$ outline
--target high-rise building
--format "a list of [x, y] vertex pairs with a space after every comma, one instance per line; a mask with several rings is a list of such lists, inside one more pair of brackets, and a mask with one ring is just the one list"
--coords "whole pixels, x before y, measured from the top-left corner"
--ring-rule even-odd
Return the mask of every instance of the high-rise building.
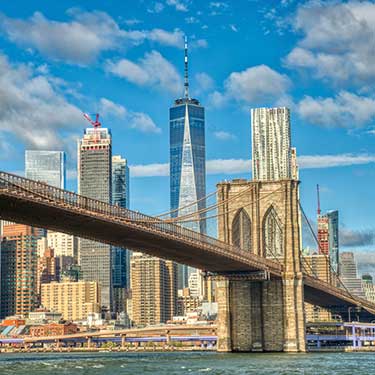
[[78, 254], [77, 253], [78, 251], [77, 238], [71, 235], [54, 231], [48, 230], [47, 235], [47, 246], [53, 249], [56, 257], [65, 256], [74, 258], [77, 261]]
[[48, 283], [55, 281], [59, 281], [59, 275], [60, 271], [59, 258], [55, 257], [54, 250], [51, 248], [47, 248], [42, 256], [38, 257], [37, 270], [37, 287], [38, 297], [40, 297], [41, 289], [41, 284]]
[[[82, 139], [78, 142], [78, 194], [107, 203], [112, 203], [112, 186], [111, 182], [112, 172], [112, 145], [111, 134], [109, 130], [100, 126], [96, 126], [93, 128], [87, 128]], [[96, 281], [100, 284], [101, 292], [101, 302], [103, 305], [103, 310], [111, 310], [112, 306], [112, 267], [111, 246], [85, 239], [79, 239], [79, 261], [81, 268], [83, 279], [87, 281]]]
[[65, 153], [62, 151], [53, 151], [31, 150], [25, 150], [25, 172], [26, 178], [47, 183], [47, 184], [64, 189], [66, 180], [65, 171]]
[[0, 312], [0, 319], [12, 315], [20, 315], [25, 314], [31, 311], [36, 307], [37, 301], [37, 241], [41, 234], [39, 229], [25, 225], [10, 223], [4, 223], [3, 228], [3, 238], [1, 243], [0, 266], [1, 291]]
[[254, 180], [263, 180], [268, 181], [292, 178], [291, 156], [290, 115], [290, 110], [284, 106], [279, 108], [256, 108], [251, 110], [252, 157], [252, 171]]
[[[206, 192], [205, 149], [205, 111], [197, 99], [193, 99], [189, 95], [187, 43], [185, 38], [185, 85], [184, 96], [175, 101], [169, 112], [170, 118], [170, 198], [172, 217], [189, 215], [205, 208], [206, 203], [204, 199]], [[189, 223], [185, 223], [185, 226], [200, 233], [206, 233], [206, 224], [203, 215], [188, 217], [195, 220]], [[179, 289], [183, 288], [188, 286], [188, 276], [193, 270], [188, 268], [187, 266], [179, 265], [178, 277]]]
[[64, 320], [70, 321], [87, 319], [88, 314], [93, 313], [97, 313], [101, 311], [100, 288], [97, 282], [81, 281], [75, 282], [67, 281], [63, 281], [59, 283], [53, 282], [41, 285], [41, 298], [42, 306], [49, 310], [61, 313]]
[[364, 292], [366, 299], [372, 302], [375, 302], [375, 285], [373, 284], [373, 280], [372, 276], [368, 274], [364, 274], [363, 276], [362, 274], [362, 288]]
[[133, 252], [131, 258], [131, 278], [132, 300], [132, 319], [136, 325], [140, 326], [164, 323], [168, 320], [172, 319], [177, 310], [177, 265], [173, 262], [154, 257], [137, 252]]
[[331, 268], [334, 272], [339, 273], [339, 216], [337, 210], [329, 211], [325, 214], [320, 214], [320, 210], [319, 208], [318, 219], [318, 233], [319, 253], [328, 256], [330, 260], [330, 264]]
[[[117, 247], [112, 247], [112, 274], [113, 286], [114, 308], [115, 313], [125, 311], [126, 288], [130, 287], [129, 286], [130, 260], [129, 250]], [[112, 204], [118, 206], [125, 208], [129, 208], [129, 170], [126, 159], [124, 159], [119, 155], [112, 156]]]
[[354, 256], [353, 252], [342, 252], [340, 255], [340, 278], [344, 285], [347, 290], [351, 293], [359, 297], [365, 298], [365, 294], [362, 287], [362, 281], [357, 275], [357, 265]]

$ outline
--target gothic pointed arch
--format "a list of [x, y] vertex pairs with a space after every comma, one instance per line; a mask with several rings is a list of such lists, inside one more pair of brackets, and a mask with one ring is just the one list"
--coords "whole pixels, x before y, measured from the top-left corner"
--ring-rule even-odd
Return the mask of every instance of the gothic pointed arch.
[[246, 251], [251, 251], [251, 221], [249, 216], [245, 210], [242, 208], [236, 212], [232, 224], [232, 244], [241, 248]]
[[283, 238], [282, 227], [276, 211], [273, 205], [271, 205], [266, 212], [264, 216], [263, 223], [263, 245], [264, 253], [265, 257], [270, 258], [280, 257], [284, 255], [283, 242]]

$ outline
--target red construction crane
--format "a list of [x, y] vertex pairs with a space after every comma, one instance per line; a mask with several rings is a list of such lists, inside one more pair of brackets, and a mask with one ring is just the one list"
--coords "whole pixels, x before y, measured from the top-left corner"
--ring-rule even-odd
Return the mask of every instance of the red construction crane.
[[85, 113], [83, 115], [85, 119], [91, 123], [93, 125], [94, 129], [100, 128], [101, 127], [101, 123], [99, 121], [99, 114], [97, 113], [95, 114], [96, 118], [95, 116], [95, 121], [92, 120], [89, 114]]

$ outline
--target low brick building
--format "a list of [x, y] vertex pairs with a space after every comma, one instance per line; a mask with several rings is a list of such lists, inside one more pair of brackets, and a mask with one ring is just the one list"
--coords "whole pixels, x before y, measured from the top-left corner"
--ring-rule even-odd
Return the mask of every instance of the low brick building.
[[55, 336], [65, 335], [77, 333], [78, 331], [78, 327], [76, 324], [72, 323], [66, 323], [62, 324], [58, 323], [51, 323], [49, 324], [37, 326], [32, 326], [30, 329], [30, 336], [34, 337]]

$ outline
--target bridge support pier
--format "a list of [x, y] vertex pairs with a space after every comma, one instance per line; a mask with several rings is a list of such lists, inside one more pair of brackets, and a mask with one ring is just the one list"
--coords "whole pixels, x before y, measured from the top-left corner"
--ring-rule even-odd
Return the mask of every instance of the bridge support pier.
[[218, 351], [227, 352], [274, 351], [283, 352], [302, 352], [306, 351], [305, 332], [305, 324], [303, 306], [303, 292], [302, 278], [295, 277], [289, 278], [284, 278], [257, 282], [245, 280], [241, 281], [223, 277], [221, 280], [217, 280], [216, 289], [219, 308], [218, 315]]

